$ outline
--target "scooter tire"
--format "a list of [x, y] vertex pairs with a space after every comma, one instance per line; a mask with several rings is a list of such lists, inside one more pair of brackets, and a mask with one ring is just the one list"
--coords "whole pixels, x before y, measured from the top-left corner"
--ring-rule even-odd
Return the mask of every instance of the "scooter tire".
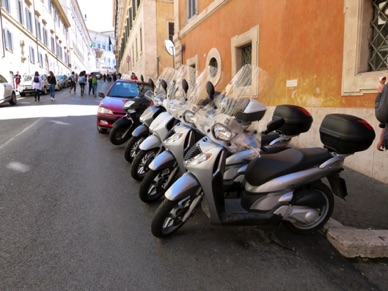
[[173, 178], [170, 183], [166, 184], [173, 169], [168, 168], [166, 169], [162, 169], [154, 171], [150, 169], [145, 176], [141, 183], [139, 190], [139, 197], [143, 202], [149, 204], [158, 201], [162, 197], [163, 197], [166, 191], [172, 183]]
[[131, 177], [138, 181], [142, 181], [145, 176], [149, 170], [148, 166], [152, 161], [155, 157], [158, 150], [156, 147], [155, 149], [151, 149], [146, 151], [140, 150], [137, 154], [131, 166]]
[[329, 187], [322, 183], [318, 183], [313, 185], [311, 189], [319, 191], [322, 195], [326, 203], [323, 207], [319, 209], [320, 215], [315, 221], [308, 224], [298, 223], [300, 222], [283, 221], [287, 228], [293, 232], [300, 234], [309, 234], [313, 233], [322, 227], [328, 220], [331, 216], [334, 208], [334, 197], [332, 192]]
[[130, 120], [126, 118], [121, 118], [114, 122], [114, 123], [111, 129], [110, 128], [109, 138], [110, 142], [115, 145], [121, 145], [128, 141], [131, 137], [132, 132], [133, 130], [133, 126], [132, 128], [133, 123], [132, 120]]
[[159, 206], [156, 211], [151, 224], [151, 231], [154, 236], [158, 238], [165, 238], [171, 235], [176, 232], [179, 228], [183, 226], [186, 221], [182, 221], [182, 219], [186, 213], [188, 211], [193, 200], [192, 200], [190, 196], [178, 201], [172, 201], [165, 199]]
[[137, 154], [138, 153], [140, 144], [144, 141], [145, 137], [136, 137], [132, 136], [127, 144], [125, 148], [124, 155], [125, 159], [130, 163], [132, 163]]

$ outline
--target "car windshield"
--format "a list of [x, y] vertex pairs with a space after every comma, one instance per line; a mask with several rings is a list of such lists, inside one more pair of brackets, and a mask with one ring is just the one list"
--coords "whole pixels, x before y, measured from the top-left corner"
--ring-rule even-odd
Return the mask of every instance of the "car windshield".
[[131, 97], [135, 97], [139, 95], [138, 83], [134, 82], [125, 82], [117, 81], [113, 86], [108, 94], [108, 96], [113, 97], [120, 97], [124, 98]]

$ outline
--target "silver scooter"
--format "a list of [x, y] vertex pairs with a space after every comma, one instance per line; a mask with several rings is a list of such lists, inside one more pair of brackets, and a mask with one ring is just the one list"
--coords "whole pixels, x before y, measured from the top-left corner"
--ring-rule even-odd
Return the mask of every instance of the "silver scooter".
[[157, 81], [154, 92], [147, 91], [146, 94], [152, 101], [153, 105], [148, 107], [139, 118], [141, 124], [134, 129], [132, 133], [132, 136], [126, 146], [124, 152], [124, 157], [128, 162], [132, 163], [136, 155], [139, 150], [140, 145], [150, 133], [149, 132], [149, 127], [152, 122], [160, 113], [165, 112], [165, 108], [163, 106], [163, 101], [167, 93], [167, 88], [168, 84], [172, 79], [176, 71], [172, 68], [168, 67], [163, 70]]
[[[344, 198], [347, 194], [345, 181], [338, 175], [343, 169], [344, 159], [355, 152], [367, 149], [372, 143], [375, 137], [375, 131], [366, 121], [354, 116], [341, 114], [330, 114], [325, 117], [320, 128], [320, 135], [324, 148], [314, 147], [302, 149], [290, 148], [276, 153], [259, 155], [249, 163], [245, 175], [246, 183], [241, 197], [229, 198], [224, 196], [224, 175], [226, 159], [234, 147], [249, 146], [244, 131], [241, 127], [247, 120], [260, 119], [260, 110], [256, 110], [258, 101], [244, 98], [232, 101], [225, 97], [226, 102], [223, 110], [214, 116], [214, 121], [208, 123], [210, 133], [195, 145], [195, 153], [185, 157], [187, 172], [181, 177], [166, 191], [164, 200], [155, 213], [151, 227], [153, 235], [162, 239], [174, 233], [194, 214], [197, 207], [201, 204], [203, 212], [210, 218], [211, 224], [226, 225], [264, 225], [285, 223], [291, 230], [302, 233], [308, 233], [320, 228], [330, 218], [334, 204], [333, 193]], [[330, 187], [322, 183], [323, 178], [329, 179]]]
[[164, 150], [160, 152], [149, 165], [149, 170], [142, 181], [139, 190], [139, 198], [146, 203], [151, 203], [156, 201], [164, 195], [164, 193], [179, 176], [186, 171], [183, 162], [183, 158], [186, 152], [198, 141], [205, 135], [197, 130], [191, 119], [199, 109], [205, 107], [211, 109], [215, 108], [214, 100], [216, 93], [214, 86], [209, 80], [212, 72], [215, 68], [207, 67], [199, 76], [187, 94], [187, 104], [175, 109], [181, 111], [176, 114], [180, 121], [173, 127], [166, 138], [162, 141]]
[[171, 108], [178, 108], [182, 106], [186, 103], [186, 96], [189, 85], [187, 81], [191, 76], [192, 78], [194, 68], [183, 64], [175, 73], [172, 81], [168, 84], [167, 91], [167, 95], [163, 102], [163, 105], [167, 111], [160, 114], [156, 118], [151, 124], [149, 128], [151, 134], [139, 145], [139, 150], [131, 165], [131, 176], [136, 180], [141, 181], [147, 173], [149, 169], [148, 166], [161, 149], [162, 145], [162, 141], [173, 127], [177, 124], [178, 120], [176, 116]]

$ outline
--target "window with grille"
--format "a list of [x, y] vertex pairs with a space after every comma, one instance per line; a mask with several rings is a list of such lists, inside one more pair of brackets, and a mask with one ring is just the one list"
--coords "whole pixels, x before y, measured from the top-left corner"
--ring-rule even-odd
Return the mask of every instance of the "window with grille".
[[242, 66], [246, 65], [247, 64], [252, 64], [252, 45], [250, 44], [241, 48], [241, 60]]
[[372, 1], [373, 11], [373, 15], [371, 23], [371, 28], [372, 32], [371, 39], [369, 43], [370, 55], [368, 63], [369, 67], [369, 71], [373, 71], [386, 70], [388, 67], [388, 22], [388, 1], [375, 0]]
[[197, 0], [187, 0], [187, 13], [188, 17], [187, 18], [189, 19], [196, 15], [197, 13]]

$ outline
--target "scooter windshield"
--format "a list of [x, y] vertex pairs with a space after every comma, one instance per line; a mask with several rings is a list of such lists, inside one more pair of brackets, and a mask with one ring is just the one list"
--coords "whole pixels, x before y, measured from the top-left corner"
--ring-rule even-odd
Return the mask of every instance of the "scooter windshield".
[[214, 142], [223, 146], [233, 153], [247, 149], [257, 149], [258, 154], [260, 145], [260, 136], [258, 128], [258, 122], [264, 115], [266, 108], [259, 100], [261, 91], [260, 87], [266, 85], [260, 83], [269, 81], [268, 75], [262, 70], [256, 67], [249, 65], [244, 65], [237, 73], [228, 84], [220, 95], [218, 105], [216, 110], [211, 110], [206, 112], [201, 110], [195, 116], [195, 123], [198, 129], [207, 134]]
[[164, 103], [166, 110], [172, 115], [177, 118], [181, 117], [181, 112], [187, 101], [187, 93], [193, 85], [195, 76], [195, 69], [192, 67], [187, 65], [183, 65], [176, 70], [172, 80], [168, 85], [167, 90], [167, 98]]

